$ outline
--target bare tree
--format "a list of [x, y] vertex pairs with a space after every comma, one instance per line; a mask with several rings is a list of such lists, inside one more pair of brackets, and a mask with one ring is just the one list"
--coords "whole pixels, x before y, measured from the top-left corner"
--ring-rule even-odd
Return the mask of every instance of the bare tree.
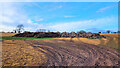
[[91, 32], [86, 32], [89, 33], [93, 33]]
[[13, 30], [14, 33], [17, 33], [17, 30]]
[[50, 30], [47, 31], [50, 32]]
[[116, 31], [119, 33], [120, 33], [120, 30]]
[[110, 33], [110, 30], [105, 31], [108, 33]]
[[37, 32], [46, 32], [46, 29], [37, 29], [36, 33]]
[[83, 30], [82, 30], [78, 32], [80, 34], [87, 33]]
[[16, 31], [19, 33], [21, 33], [24, 29], [24, 28], [23, 24], [19, 24], [21, 25], [17, 25]]

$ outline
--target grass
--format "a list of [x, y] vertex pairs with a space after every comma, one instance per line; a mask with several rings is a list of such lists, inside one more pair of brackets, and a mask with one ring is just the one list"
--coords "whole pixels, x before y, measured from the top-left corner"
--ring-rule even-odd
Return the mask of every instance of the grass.
[[58, 38], [60, 37], [56, 37], [44, 38], [40, 38], [28, 37], [0, 37], [0, 39], [49, 39]]
[[[116, 50], [120, 50], [119, 41], [120, 40], [120, 37], [118, 37], [117, 35], [105, 35], [107, 37], [106, 39], [107, 39], [106, 43], [105, 43], [105, 40], [102, 39], [100, 39], [101, 43], [99, 44], [100, 46], [110, 47], [116, 49]], [[114, 38], [116, 38], [114, 39]], [[105, 44], [104, 44], [105, 43]]]

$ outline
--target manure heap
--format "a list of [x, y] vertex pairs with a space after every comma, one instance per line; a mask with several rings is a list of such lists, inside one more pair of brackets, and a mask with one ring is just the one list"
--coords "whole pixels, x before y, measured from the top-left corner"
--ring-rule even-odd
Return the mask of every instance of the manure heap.
[[22, 33], [14, 35], [14, 37], [29, 37], [42, 38], [55, 37], [69, 37], [74, 38], [75, 37], [80, 38], [78, 37], [89, 38], [97, 39], [102, 38], [107, 38], [103, 35], [98, 34], [100, 33], [77, 33], [73, 32], [69, 33], [65, 32], [62, 33], [58, 32], [25, 32], [23, 33]]

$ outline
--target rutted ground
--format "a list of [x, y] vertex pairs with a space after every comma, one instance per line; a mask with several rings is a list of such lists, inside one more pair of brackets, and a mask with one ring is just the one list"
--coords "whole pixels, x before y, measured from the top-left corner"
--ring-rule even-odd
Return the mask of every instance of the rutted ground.
[[66, 41], [66, 39], [53, 39], [35, 40], [3, 40], [3, 56], [2, 61], [3, 59], [3, 65], [24, 65], [28, 66], [35, 65], [52, 66], [56, 65], [54, 66], [112, 66], [119, 65], [118, 61], [120, 60], [120, 54], [116, 51], [113, 49], [106, 47], [106, 48], [101, 46], [97, 46], [92, 44], [84, 43], [79, 39], [75, 41], [76, 40], [70, 40], [69, 37]]

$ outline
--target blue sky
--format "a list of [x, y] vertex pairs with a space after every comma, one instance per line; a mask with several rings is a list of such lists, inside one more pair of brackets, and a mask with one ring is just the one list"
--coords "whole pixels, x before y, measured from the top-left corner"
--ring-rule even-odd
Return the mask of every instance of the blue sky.
[[119, 0], [0, 0], [0, 2], [119, 2]]
[[2, 13], [0, 17], [4, 20], [1, 20], [2, 23], [0, 29], [3, 29], [0, 31], [11, 31], [16, 28], [17, 25], [19, 24], [23, 24], [25, 28], [26, 31], [35, 31], [38, 29], [46, 29], [52, 31], [58, 31], [62, 32], [66, 31], [69, 32], [74, 31], [76, 32], [82, 30], [93, 32], [97, 32], [101, 31], [103, 32], [107, 30], [116, 31], [118, 30], [118, 3], [116, 2], [16, 2], [17, 3], [13, 2], [9, 3], [1, 3], [2, 7], [0, 7], [3, 11], [0, 11]]

